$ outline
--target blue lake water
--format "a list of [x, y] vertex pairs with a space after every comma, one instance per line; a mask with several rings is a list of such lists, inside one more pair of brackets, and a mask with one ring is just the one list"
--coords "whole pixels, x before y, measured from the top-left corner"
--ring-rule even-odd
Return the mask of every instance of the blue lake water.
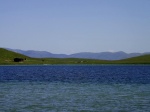
[[119, 111], [128, 112], [149, 112], [150, 108], [150, 65], [49, 65], [47, 66], [0, 66], [0, 112], [62, 112], [115, 112]]

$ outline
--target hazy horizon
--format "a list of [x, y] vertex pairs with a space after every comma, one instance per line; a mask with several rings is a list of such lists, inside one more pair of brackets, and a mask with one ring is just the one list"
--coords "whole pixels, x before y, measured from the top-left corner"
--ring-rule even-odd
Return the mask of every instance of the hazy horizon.
[[136, 52], [140, 53], [149, 52], [150, 44], [150, 0], [73, 0], [23, 0], [0, 0], [0, 47], [25, 50], [29, 50], [46, 51], [57, 54], [70, 54], [82, 52], [92, 52], [96, 53], [101, 52], [107, 52], [105, 51], [113, 52], [122, 51], [128, 53]]
[[114, 53], [123, 52], [127, 54], [134, 53], [142, 53], [140, 54], [148, 53], [149, 55], [150, 52], [130, 52], [120, 51], [116, 51], [112, 52], [114, 51], [110, 51], [96, 52], [87, 52], [89, 51], [85, 52], [84, 51], [82, 52], [77, 52], [68, 54], [66, 53], [54, 53], [49, 51], [43, 50], [37, 50], [31, 49], [25, 50], [19, 49], [5, 48], [4, 49], [15, 51], [16, 50], [26, 51], [24, 52], [28, 51], [32, 51], [41, 52], [46, 52], [54, 54], [61, 54], [68, 55], [82, 53], [108, 53], [106, 52], [110, 53]]

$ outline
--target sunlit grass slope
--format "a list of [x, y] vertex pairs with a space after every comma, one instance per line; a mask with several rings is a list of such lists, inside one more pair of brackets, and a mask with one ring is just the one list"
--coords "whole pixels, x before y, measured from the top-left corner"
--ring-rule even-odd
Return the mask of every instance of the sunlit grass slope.
[[[64, 59], [58, 58], [31, 58], [27, 56], [25, 56], [21, 54], [10, 51], [3, 48], [0, 48], [0, 65], [21, 65], [36, 64], [94, 64], [105, 63], [108, 61], [98, 60], [84, 59], [68, 58]], [[14, 62], [14, 58], [20, 58], [27, 59], [22, 62]]]
[[5, 50], [7, 49], [0, 48], [0, 64], [14, 64], [13, 60], [15, 59], [13, 58], [18, 58], [16, 57], [25, 59], [26, 58], [30, 58], [21, 54], [16, 53], [11, 51]]
[[[104, 60], [85, 59], [73, 58], [31, 58], [27, 56], [25, 56], [21, 54], [6, 50], [7, 49], [0, 48], [0, 65], [27, 65], [31, 64], [29, 65], [42, 64], [150, 64], [150, 55], [139, 56], [137, 57], [121, 60], [112, 61]], [[14, 62], [14, 58], [20, 58], [27, 59], [21, 62]]]
[[144, 55], [136, 57], [126, 59], [120, 60], [115, 61], [115, 63], [128, 64], [150, 64], [150, 54], [146, 55]]

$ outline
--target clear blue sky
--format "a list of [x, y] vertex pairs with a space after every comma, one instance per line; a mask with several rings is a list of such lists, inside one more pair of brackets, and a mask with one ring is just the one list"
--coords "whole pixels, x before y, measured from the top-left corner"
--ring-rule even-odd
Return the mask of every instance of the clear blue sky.
[[68, 54], [80, 52], [92, 52], [115, 51], [124, 51], [128, 53], [133, 52], [150, 52], [150, 0], [0, 0], [0, 47], [4, 47], [9, 48], [27, 50], [37, 50], [48, 51], [54, 53], [63, 53]]

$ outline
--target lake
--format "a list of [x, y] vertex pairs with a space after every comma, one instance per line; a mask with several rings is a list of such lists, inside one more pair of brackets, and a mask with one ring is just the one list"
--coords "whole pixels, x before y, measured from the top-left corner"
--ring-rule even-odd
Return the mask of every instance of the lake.
[[62, 112], [115, 112], [119, 111], [124, 112], [149, 112], [150, 108], [150, 65], [49, 65], [45, 66], [0, 66], [0, 112]]

